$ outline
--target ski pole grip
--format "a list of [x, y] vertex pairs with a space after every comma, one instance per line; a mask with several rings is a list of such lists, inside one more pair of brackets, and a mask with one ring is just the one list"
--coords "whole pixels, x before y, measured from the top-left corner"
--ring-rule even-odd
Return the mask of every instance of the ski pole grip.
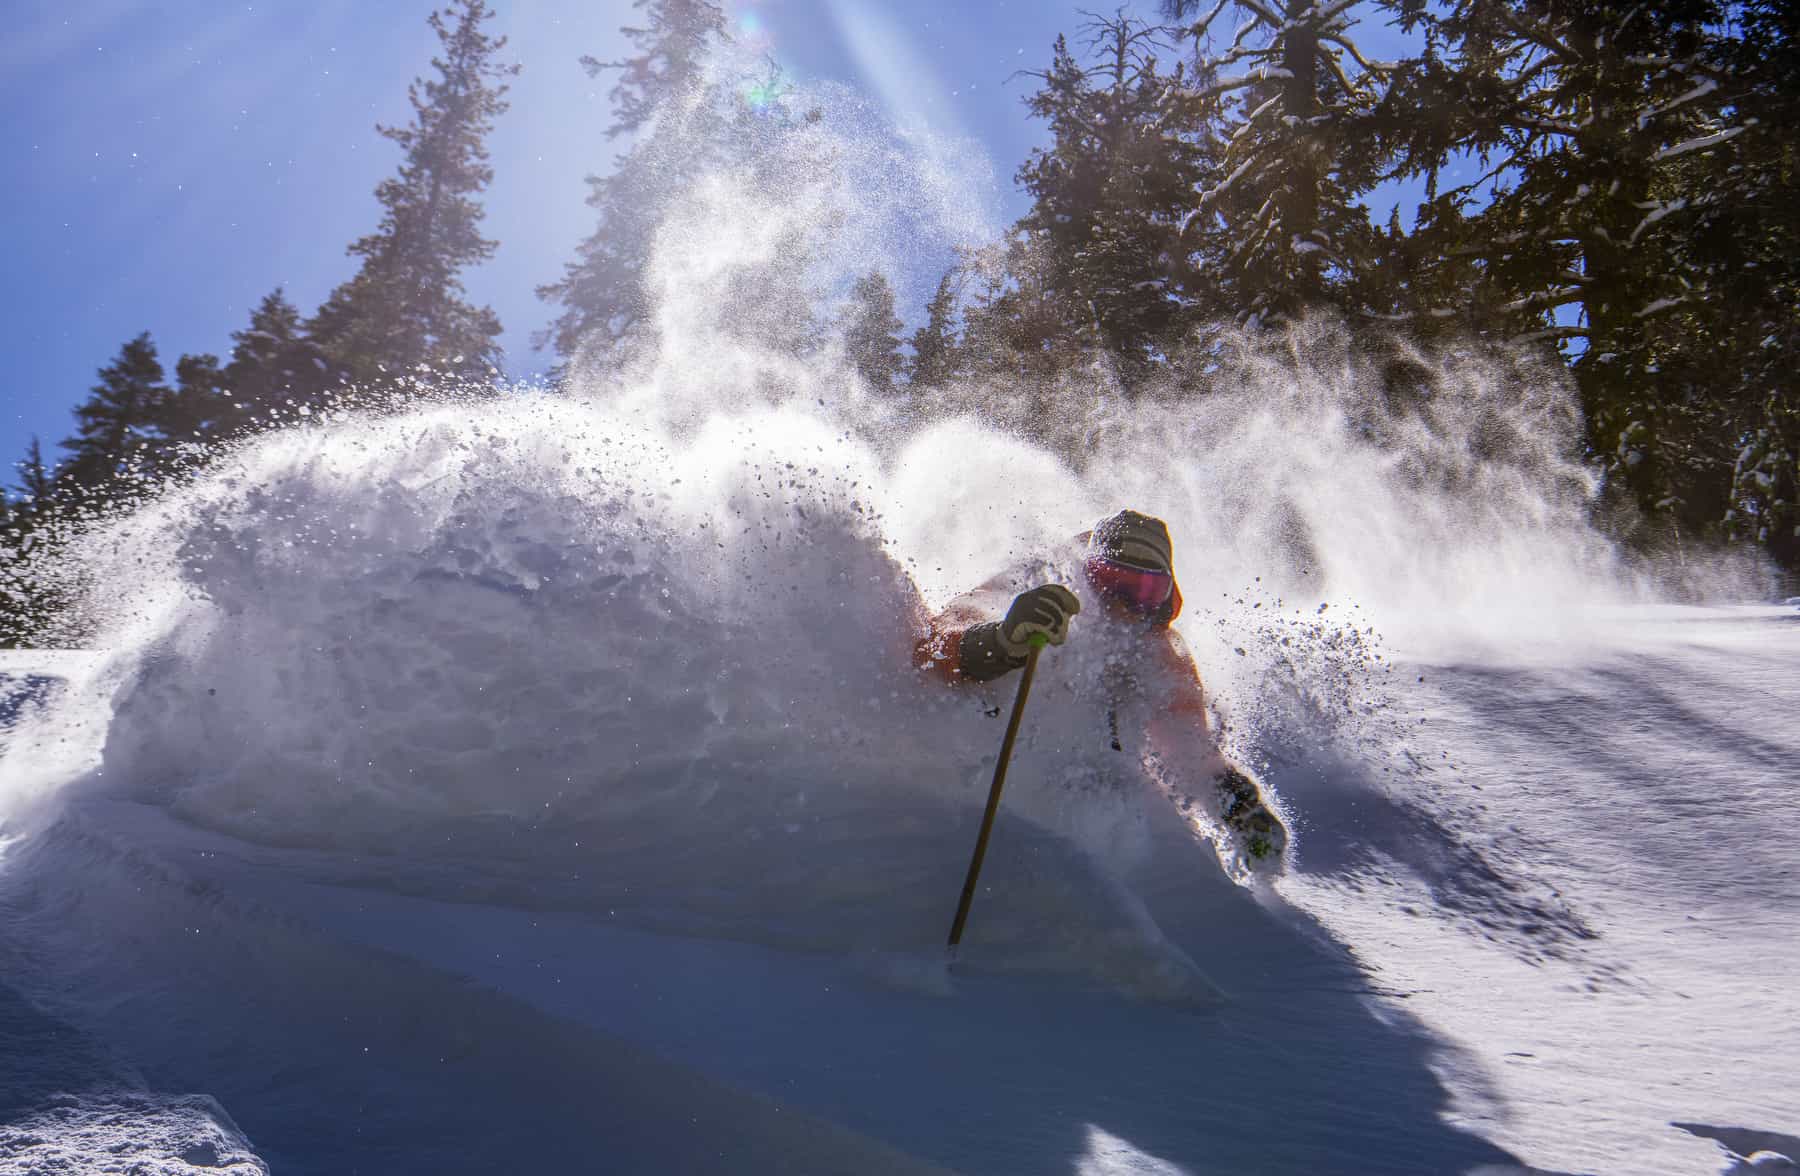
[[1048, 636], [1041, 632], [1035, 632], [1029, 635], [1028, 640], [1029, 645], [1034, 649], [1041, 650], [1048, 646], [1049, 642]]

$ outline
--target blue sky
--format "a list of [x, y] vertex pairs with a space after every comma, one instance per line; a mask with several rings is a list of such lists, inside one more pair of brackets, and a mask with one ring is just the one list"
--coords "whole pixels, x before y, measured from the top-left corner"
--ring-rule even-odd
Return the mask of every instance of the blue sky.
[[[374, 132], [374, 123], [405, 121], [407, 82], [425, 69], [436, 42], [424, 19], [434, 4], [405, 0], [260, 0], [256, 3], [12, 0], [9, 37], [0, 42], [0, 155], [7, 178], [0, 200], [14, 255], [0, 290], [0, 341], [10, 362], [0, 384], [0, 458], [8, 474], [34, 432], [50, 453], [70, 429], [70, 412], [126, 338], [149, 329], [170, 372], [182, 352], [226, 353], [254, 303], [279, 284], [306, 314], [354, 268], [343, 246], [373, 228], [379, 216], [372, 189], [398, 162], [397, 148]], [[796, 77], [850, 82], [905, 118], [980, 142], [1003, 181], [1001, 216], [1023, 209], [1009, 177], [1043, 134], [1021, 106], [1033, 83], [1010, 75], [1046, 65], [1055, 34], [1079, 28], [1081, 2], [883, 3], [879, 0], [755, 0], [731, 7], [738, 35], [757, 38]], [[612, 59], [628, 51], [618, 29], [635, 17], [627, 0], [493, 0], [509, 57], [525, 66], [490, 145], [496, 171], [484, 229], [501, 244], [495, 260], [467, 276], [471, 296], [501, 314], [510, 374], [531, 375], [551, 362], [529, 342], [551, 315], [532, 290], [555, 276], [594, 223], [582, 177], [609, 165], [607, 79], [589, 80], [576, 61], [584, 53]]]

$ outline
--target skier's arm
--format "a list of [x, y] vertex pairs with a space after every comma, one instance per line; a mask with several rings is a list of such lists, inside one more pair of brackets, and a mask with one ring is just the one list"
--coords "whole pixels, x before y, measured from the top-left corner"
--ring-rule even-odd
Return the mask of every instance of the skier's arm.
[[1204, 691], [1199, 673], [1179, 636], [1170, 630], [1162, 655], [1164, 673], [1158, 676], [1168, 691], [1148, 724], [1147, 732], [1152, 749], [1176, 780], [1210, 778], [1217, 775], [1227, 764], [1211, 732]]
[[1279, 869], [1288, 843], [1287, 831], [1255, 779], [1225, 756], [1214, 733], [1209, 730], [1199, 676], [1178, 637], [1171, 632], [1167, 656], [1169, 668], [1183, 671], [1172, 676], [1179, 686], [1166, 708], [1152, 719], [1148, 733], [1151, 749], [1160, 762], [1163, 784], [1177, 795], [1200, 802], [1211, 816], [1226, 828], [1238, 848], [1257, 869]]
[[1161, 652], [1167, 679], [1172, 685], [1166, 709], [1168, 714], [1194, 722], [1205, 733], [1209, 724], [1203, 683], [1199, 672], [1181, 637], [1171, 629], [1166, 634], [1166, 641]]
[[915, 645], [914, 665], [951, 682], [968, 680], [985, 681], [1004, 673], [1010, 667], [994, 640], [995, 625], [990, 614], [976, 602], [984, 593], [979, 590], [962, 598], [931, 619], [926, 633]]
[[[1059, 585], [1043, 585], [1007, 599], [1005, 591], [993, 581], [959, 599], [932, 620], [928, 631], [915, 646], [915, 664], [950, 681], [989, 681], [1023, 665], [1032, 635], [1041, 633], [1052, 644], [1061, 644], [1066, 638], [1069, 618], [1080, 610], [1080, 603], [1069, 590]], [[1003, 608], [1004, 616], [992, 620]]]

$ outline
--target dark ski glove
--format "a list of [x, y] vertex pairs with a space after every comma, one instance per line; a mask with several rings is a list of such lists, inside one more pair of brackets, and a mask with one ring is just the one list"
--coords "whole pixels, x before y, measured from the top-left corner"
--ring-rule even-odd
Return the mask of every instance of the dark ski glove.
[[1068, 589], [1058, 585], [1045, 585], [1027, 591], [1016, 597], [1002, 621], [981, 623], [968, 628], [961, 639], [959, 664], [962, 677], [985, 683], [1025, 664], [1032, 634], [1042, 633], [1050, 643], [1060, 645], [1066, 640], [1069, 618], [1080, 611], [1080, 602]]
[[998, 638], [1002, 649], [1013, 659], [1022, 661], [1029, 652], [1031, 635], [1042, 633], [1052, 645], [1062, 645], [1067, 639], [1069, 618], [1080, 612], [1081, 603], [1070, 590], [1060, 585], [1038, 586], [1017, 596], [999, 626]]

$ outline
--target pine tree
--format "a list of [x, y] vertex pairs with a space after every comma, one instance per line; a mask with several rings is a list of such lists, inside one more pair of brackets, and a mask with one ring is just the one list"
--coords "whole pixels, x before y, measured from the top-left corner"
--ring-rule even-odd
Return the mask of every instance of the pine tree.
[[1783, 383], [1771, 388], [1757, 416], [1746, 430], [1746, 442], [1733, 463], [1730, 502], [1725, 521], [1730, 536], [1760, 545], [1789, 572], [1800, 572], [1800, 402], [1790, 374]]
[[117, 480], [151, 467], [165, 440], [158, 423], [164, 400], [170, 395], [164, 383], [164, 373], [148, 331], [125, 343], [113, 363], [99, 370], [100, 382], [93, 387], [91, 397], [75, 409], [77, 433], [61, 443], [71, 454], [60, 473], [61, 479], [91, 495], [113, 496], [123, 489]]
[[231, 412], [221, 418], [218, 428], [227, 436], [265, 426], [302, 407], [318, 408], [332, 392], [331, 366], [320, 347], [307, 335], [297, 310], [279, 287], [266, 296], [252, 312], [248, 327], [232, 334], [233, 350], [224, 372], [224, 384], [233, 402]]
[[915, 389], [941, 387], [960, 373], [962, 363], [957, 330], [959, 271], [954, 269], [944, 274], [926, 308], [926, 323], [914, 331], [910, 341], [912, 353], [907, 362], [906, 371], [909, 384]]
[[55, 561], [63, 530], [63, 502], [57, 488], [57, 471], [45, 463], [38, 437], [32, 436], [25, 458], [17, 464], [20, 497], [16, 500], [0, 491], [5, 508], [0, 511], [0, 647], [15, 647], [31, 643], [45, 633], [64, 606], [63, 595], [56, 585], [41, 574], [42, 569]]
[[[1392, 67], [1366, 58], [1353, 39], [1355, 5], [1348, 0], [1322, 4], [1306, 0], [1164, 0], [1166, 15], [1183, 21], [1205, 7], [1206, 13], [1183, 29], [1194, 40], [1200, 78], [1192, 100], [1224, 99], [1224, 115], [1218, 132], [1224, 144], [1217, 180], [1198, 193], [1189, 228], [1202, 234], [1238, 317], [1250, 323], [1281, 319], [1320, 304], [1360, 312], [1368, 298], [1357, 279], [1372, 265], [1376, 234], [1360, 199], [1382, 179], [1383, 160], [1375, 150], [1369, 120], [1386, 87]], [[1230, 6], [1246, 17], [1226, 51], [1208, 56], [1204, 50], [1215, 21]]]
[[1170, 347], [1192, 317], [1216, 312], [1217, 295], [1208, 274], [1197, 268], [1182, 232], [1196, 191], [1216, 177], [1218, 146], [1210, 131], [1217, 101], [1196, 95], [1183, 66], [1161, 72], [1156, 55], [1164, 31], [1123, 15], [1089, 20], [1084, 28], [1091, 65], [1081, 64], [1059, 36], [1049, 70], [1034, 74], [1043, 84], [1027, 101], [1030, 111], [1049, 125], [1053, 144], [1034, 151], [1016, 178], [1035, 201], [1018, 226], [1032, 241], [1073, 341], [1079, 335], [1131, 369], [1140, 369]]
[[20, 478], [19, 489], [25, 497], [25, 506], [30, 512], [48, 508], [54, 497], [57, 471], [48, 466], [43, 458], [39, 438], [34, 434], [30, 441], [25, 459], [18, 464]]
[[971, 375], [986, 378], [1009, 378], [1040, 387], [1101, 349], [1101, 339], [1093, 317], [1071, 299], [1042, 241], [1016, 225], [1003, 242], [972, 253], [966, 264], [979, 284], [963, 313], [964, 323], [961, 351]]
[[232, 413], [218, 357], [210, 354], [180, 356], [176, 365], [176, 386], [158, 407], [157, 426], [167, 442], [166, 462], [176, 451], [194, 455], [196, 449], [220, 434], [222, 421]]
[[905, 325], [896, 313], [894, 292], [886, 277], [878, 271], [873, 271], [855, 282], [843, 326], [843, 335], [846, 355], [863, 379], [876, 391], [889, 394], [895, 390], [895, 380], [905, 368], [899, 333]]
[[[1739, 426], [1724, 412], [1733, 349], [1725, 343], [1746, 301], [1724, 296], [1734, 269], [1722, 233], [1708, 243], [1706, 227], [1727, 212], [1740, 135], [1757, 137], [1730, 62], [1731, 46], [1720, 5], [1705, 0], [1650, 6], [1595, 0], [1551, 6], [1528, 0], [1468, 1], [1438, 9], [1409, 5], [1404, 18], [1427, 36], [1434, 50], [1402, 73], [1383, 119], [1403, 174], [1426, 176], [1429, 195], [1412, 242], [1426, 293], [1476, 331], [1564, 343], [1582, 394], [1591, 454], [1606, 472], [1608, 493], [1691, 534], [1716, 530], [1725, 513]], [[1457, 158], [1479, 163], [1479, 178], [1446, 191], [1438, 186], [1440, 171]]]
[[1722, 433], [1736, 448], [1724, 522], [1728, 535], [1758, 544], [1791, 573], [1800, 574], [1800, 150], [1790, 129], [1800, 120], [1800, 10], [1784, 0], [1754, 0], [1735, 9], [1735, 32], [1727, 61], [1742, 132], [1727, 148], [1690, 155], [1708, 166], [1696, 180], [1712, 198], [1698, 211], [1695, 227], [1681, 239], [1709, 266], [1711, 291], [1698, 338], [1716, 343], [1706, 356], [1714, 382], [1730, 413]]
[[[716, 156], [728, 140], [716, 111], [705, 96], [702, 69], [706, 54], [725, 38], [725, 19], [720, 6], [707, 0], [635, 0], [646, 22], [622, 30], [639, 52], [620, 62], [602, 62], [590, 56], [580, 59], [590, 78], [615, 69], [620, 76], [611, 93], [615, 116], [607, 131], [608, 138], [649, 130], [605, 175], [588, 176], [588, 205], [598, 213], [598, 222], [558, 281], [539, 287], [538, 296], [563, 308], [542, 337], [566, 361], [587, 347], [606, 354], [630, 337], [649, 309], [644, 282], [654, 235], [672, 196]], [[653, 124], [653, 115], [661, 109], [670, 116]]]
[[494, 176], [484, 141], [496, 118], [506, 110], [506, 82], [520, 67], [495, 60], [507, 41], [487, 35], [481, 26], [494, 15], [483, 0], [454, 0], [445, 10], [433, 12], [428, 21], [443, 45], [443, 55], [431, 61], [437, 76], [415, 80], [408, 92], [414, 115], [410, 125], [377, 129], [406, 153], [398, 173], [375, 189], [385, 214], [377, 231], [351, 244], [348, 254], [363, 259], [358, 274], [333, 292], [311, 324], [310, 334], [348, 380], [370, 381], [407, 372], [422, 364], [459, 373], [480, 373], [499, 361], [500, 322], [492, 310], [466, 302], [461, 272], [492, 257], [496, 244], [478, 233], [482, 210], [477, 198]]
[[634, 0], [633, 7], [644, 11], [647, 22], [642, 26], [625, 26], [620, 30], [639, 47], [638, 55], [616, 62], [602, 62], [589, 55], [579, 60], [591, 78], [607, 70], [618, 70], [620, 75], [610, 94], [616, 113], [608, 132], [609, 139], [639, 130], [653, 117], [660, 105], [672, 97], [690, 92], [698, 83], [705, 58], [725, 29], [723, 10], [710, 0]]

